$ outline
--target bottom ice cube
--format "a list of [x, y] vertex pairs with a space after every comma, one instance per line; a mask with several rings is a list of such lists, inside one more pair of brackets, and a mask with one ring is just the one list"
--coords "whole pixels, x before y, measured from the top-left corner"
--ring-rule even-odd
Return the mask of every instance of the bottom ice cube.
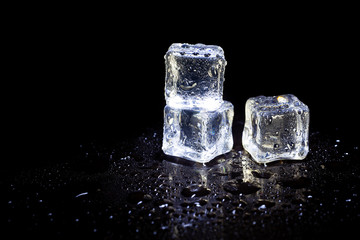
[[252, 157], [256, 162], [265, 163], [283, 159], [297, 160], [301, 160], [305, 158], [309, 151], [308, 141], [309, 129], [309, 108], [296, 97], [290, 94], [277, 96], [268, 97], [262, 96], [254, 97], [247, 100], [245, 110], [245, 124], [242, 137], [242, 143], [245, 150], [249, 152]]
[[232, 128], [232, 124], [234, 112], [233, 106], [230, 102], [224, 101], [219, 108], [210, 111], [205, 109], [176, 108], [166, 105], [164, 109], [164, 118], [163, 141], [162, 148], [165, 154], [175, 156], [202, 163], [207, 162], [220, 155], [230, 151], [233, 147]]

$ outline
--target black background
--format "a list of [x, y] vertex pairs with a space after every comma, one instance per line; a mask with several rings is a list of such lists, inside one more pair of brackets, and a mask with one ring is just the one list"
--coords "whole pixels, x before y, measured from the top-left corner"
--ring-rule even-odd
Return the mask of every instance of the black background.
[[[8, 19], [10, 32], [5, 36], [9, 43], [5, 46], [11, 53], [5, 62], [10, 66], [13, 92], [3, 105], [11, 111], [3, 117], [10, 120], [5, 126], [12, 126], [4, 147], [11, 156], [6, 162], [13, 168], [31, 167], [76, 158], [78, 153], [77, 145], [92, 142], [111, 144], [135, 138], [149, 128], [161, 129], [163, 122], [165, 67], [164, 56], [171, 43], [198, 43], [218, 45], [224, 49], [227, 64], [225, 72], [224, 99], [234, 104], [236, 121], [243, 121], [245, 102], [249, 97], [264, 95], [294, 94], [311, 109], [310, 131], [332, 132], [335, 128], [352, 141], [358, 142], [356, 124], [358, 104], [358, 43], [355, 16], [351, 6], [326, 5], [296, 6], [271, 6], [261, 5], [249, 7], [242, 4], [233, 6], [187, 3], [171, 5], [149, 3], [145, 4], [131, 3], [115, 6], [85, 5], [68, 7], [64, 12], [54, 8], [45, 11], [40, 8], [36, 11]], [[8, 102], [16, 103], [12, 108]], [[238, 132], [243, 129], [233, 128]]]
[[163, 18], [151, 14], [131, 19], [118, 19], [102, 15], [98, 18], [86, 19], [76, 28], [70, 42], [70, 57], [74, 73], [71, 78], [78, 83], [79, 113], [80, 142], [95, 139], [102, 142], [115, 141], [138, 135], [148, 127], [162, 127], [163, 109], [165, 105], [164, 94], [165, 65], [163, 57], [170, 45], [175, 42], [186, 43], [200, 43], [218, 45], [224, 49], [227, 64], [225, 73], [224, 98], [235, 105], [235, 119], [244, 120], [244, 105], [248, 98], [259, 95], [276, 95], [290, 93], [295, 95], [309, 107], [311, 112], [311, 126], [313, 130], [329, 131], [338, 128], [352, 136], [355, 117], [352, 112], [357, 107], [357, 90], [356, 42], [351, 15], [318, 9], [314, 12], [290, 11], [285, 14], [257, 13], [243, 16], [239, 13], [231, 17], [203, 16], [191, 19], [191, 13], [187, 13], [183, 20], [179, 14], [164, 12]]

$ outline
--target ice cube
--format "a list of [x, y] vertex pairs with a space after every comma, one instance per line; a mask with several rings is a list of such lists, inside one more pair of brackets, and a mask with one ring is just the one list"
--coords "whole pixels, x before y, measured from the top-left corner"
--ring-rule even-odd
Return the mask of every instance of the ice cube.
[[165, 85], [165, 98], [168, 105], [175, 106], [184, 106], [193, 107], [191, 106], [216, 109], [222, 104], [224, 75], [226, 63], [223, 50], [221, 47], [213, 45], [195, 44], [188, 44], [174, 43], [169, 48], [164, 57], [165, 59], [166, 70]]
[[309, 151], [308, 139], [309, 131], [309, 108], [294, 95], [289, 94], [269, 97], [262, 96], [254, 97], [247, 100], [245, 108], [245, 124], [242, 137], [242, 143], [245, 150], [248, 151], [254, 160], [259, 163], [265, 163], [283, 159], [301, 160], [305, 158]]
[[230, 151], [233, 145], [232, 130], [232, 122], [234, 113], [233, 106], [230, 102], [224, 101], [223, 102], [218, 109], [212, 110], [201, 108], [179, 108], [168, 105], [165, 106], [164, 111], [163, 143], [162, 148], [165, 154], [175, 156], [202, 163], [207, 162], [220, 155]]

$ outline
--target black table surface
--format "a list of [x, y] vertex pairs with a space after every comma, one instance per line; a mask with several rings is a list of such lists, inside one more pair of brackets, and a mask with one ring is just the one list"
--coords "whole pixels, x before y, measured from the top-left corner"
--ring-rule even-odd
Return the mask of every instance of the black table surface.
[[[165, 155], [161, 150], [162, 128], [150, 128], [131, 140], [116, 142], [83, 141], [80, 145], [80, 153], [72, 158], [28, 168], [24, 168], [4, 175], [0, 183], [1, 195], [1, 219], [5, 221], [6, 236], [34, 236], [54, 239], [77, 238], [122, 239], [299, 239], [316, 239], [335, 236], [342, 237], [355, 235], [360, 222], [360, 177], [359, 146], [343, 135], [341, 129], [337, 128], [326, 134], [312, 129], [310, 136], [310, 151], [306, 159], [299, 161], [279, 161], [265, 165], [255, 163], [243, 149], [240, 141], [236, 140], [232, 151], [204, 164], [197, 163]], [[235, 119], [233, 129], [243, 128], [243, 121]], [[239, 139], [241, 133], [235, 134], [233, 139]]]

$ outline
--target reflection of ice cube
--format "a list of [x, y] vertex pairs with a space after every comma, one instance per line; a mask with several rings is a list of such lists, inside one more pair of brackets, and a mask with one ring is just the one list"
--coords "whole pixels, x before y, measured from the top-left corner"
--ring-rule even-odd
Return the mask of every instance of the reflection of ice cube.
[[207, 162], [220, 155], [230, 151], [233, 145], [232, 130], [233, 110], [233, 106], [230, 102], [224, 101], [220, 106], [220, 107], [214, 110], [209, 110], [201, 108], [196, 109], [190, 108], [176, 108], [166, 104], [164, 111], [164, 117], [163, 150], [166, 154], [184, 158], [198, 162]]
[[242, 139], [242, 143], [244, 147], [251, 155], [254, 160], [260, 163], [264, 163], [282, 159], [289, 159], [300, 160], [305, 158], [309, 150], [308, 142], [309, 124], [309, 110], [307, 106], [301, 102], [293, 95], [292, 94], [270, 97], [260, 96], [248, 99], [246, 103], [245, 111], [246, 119]]
[[216, 109], [222, 102], [223, 90], [224, 74], [226, 62], [222, 48], [218, 46], [211, 45], [197, 44], [193, 45], [189, 44], [182, 44], [176, 43], [171, 45], [164, 57], [166, 66], [165, 91], [165, 98], [168, 105], [174, 106], [203, 107]]

